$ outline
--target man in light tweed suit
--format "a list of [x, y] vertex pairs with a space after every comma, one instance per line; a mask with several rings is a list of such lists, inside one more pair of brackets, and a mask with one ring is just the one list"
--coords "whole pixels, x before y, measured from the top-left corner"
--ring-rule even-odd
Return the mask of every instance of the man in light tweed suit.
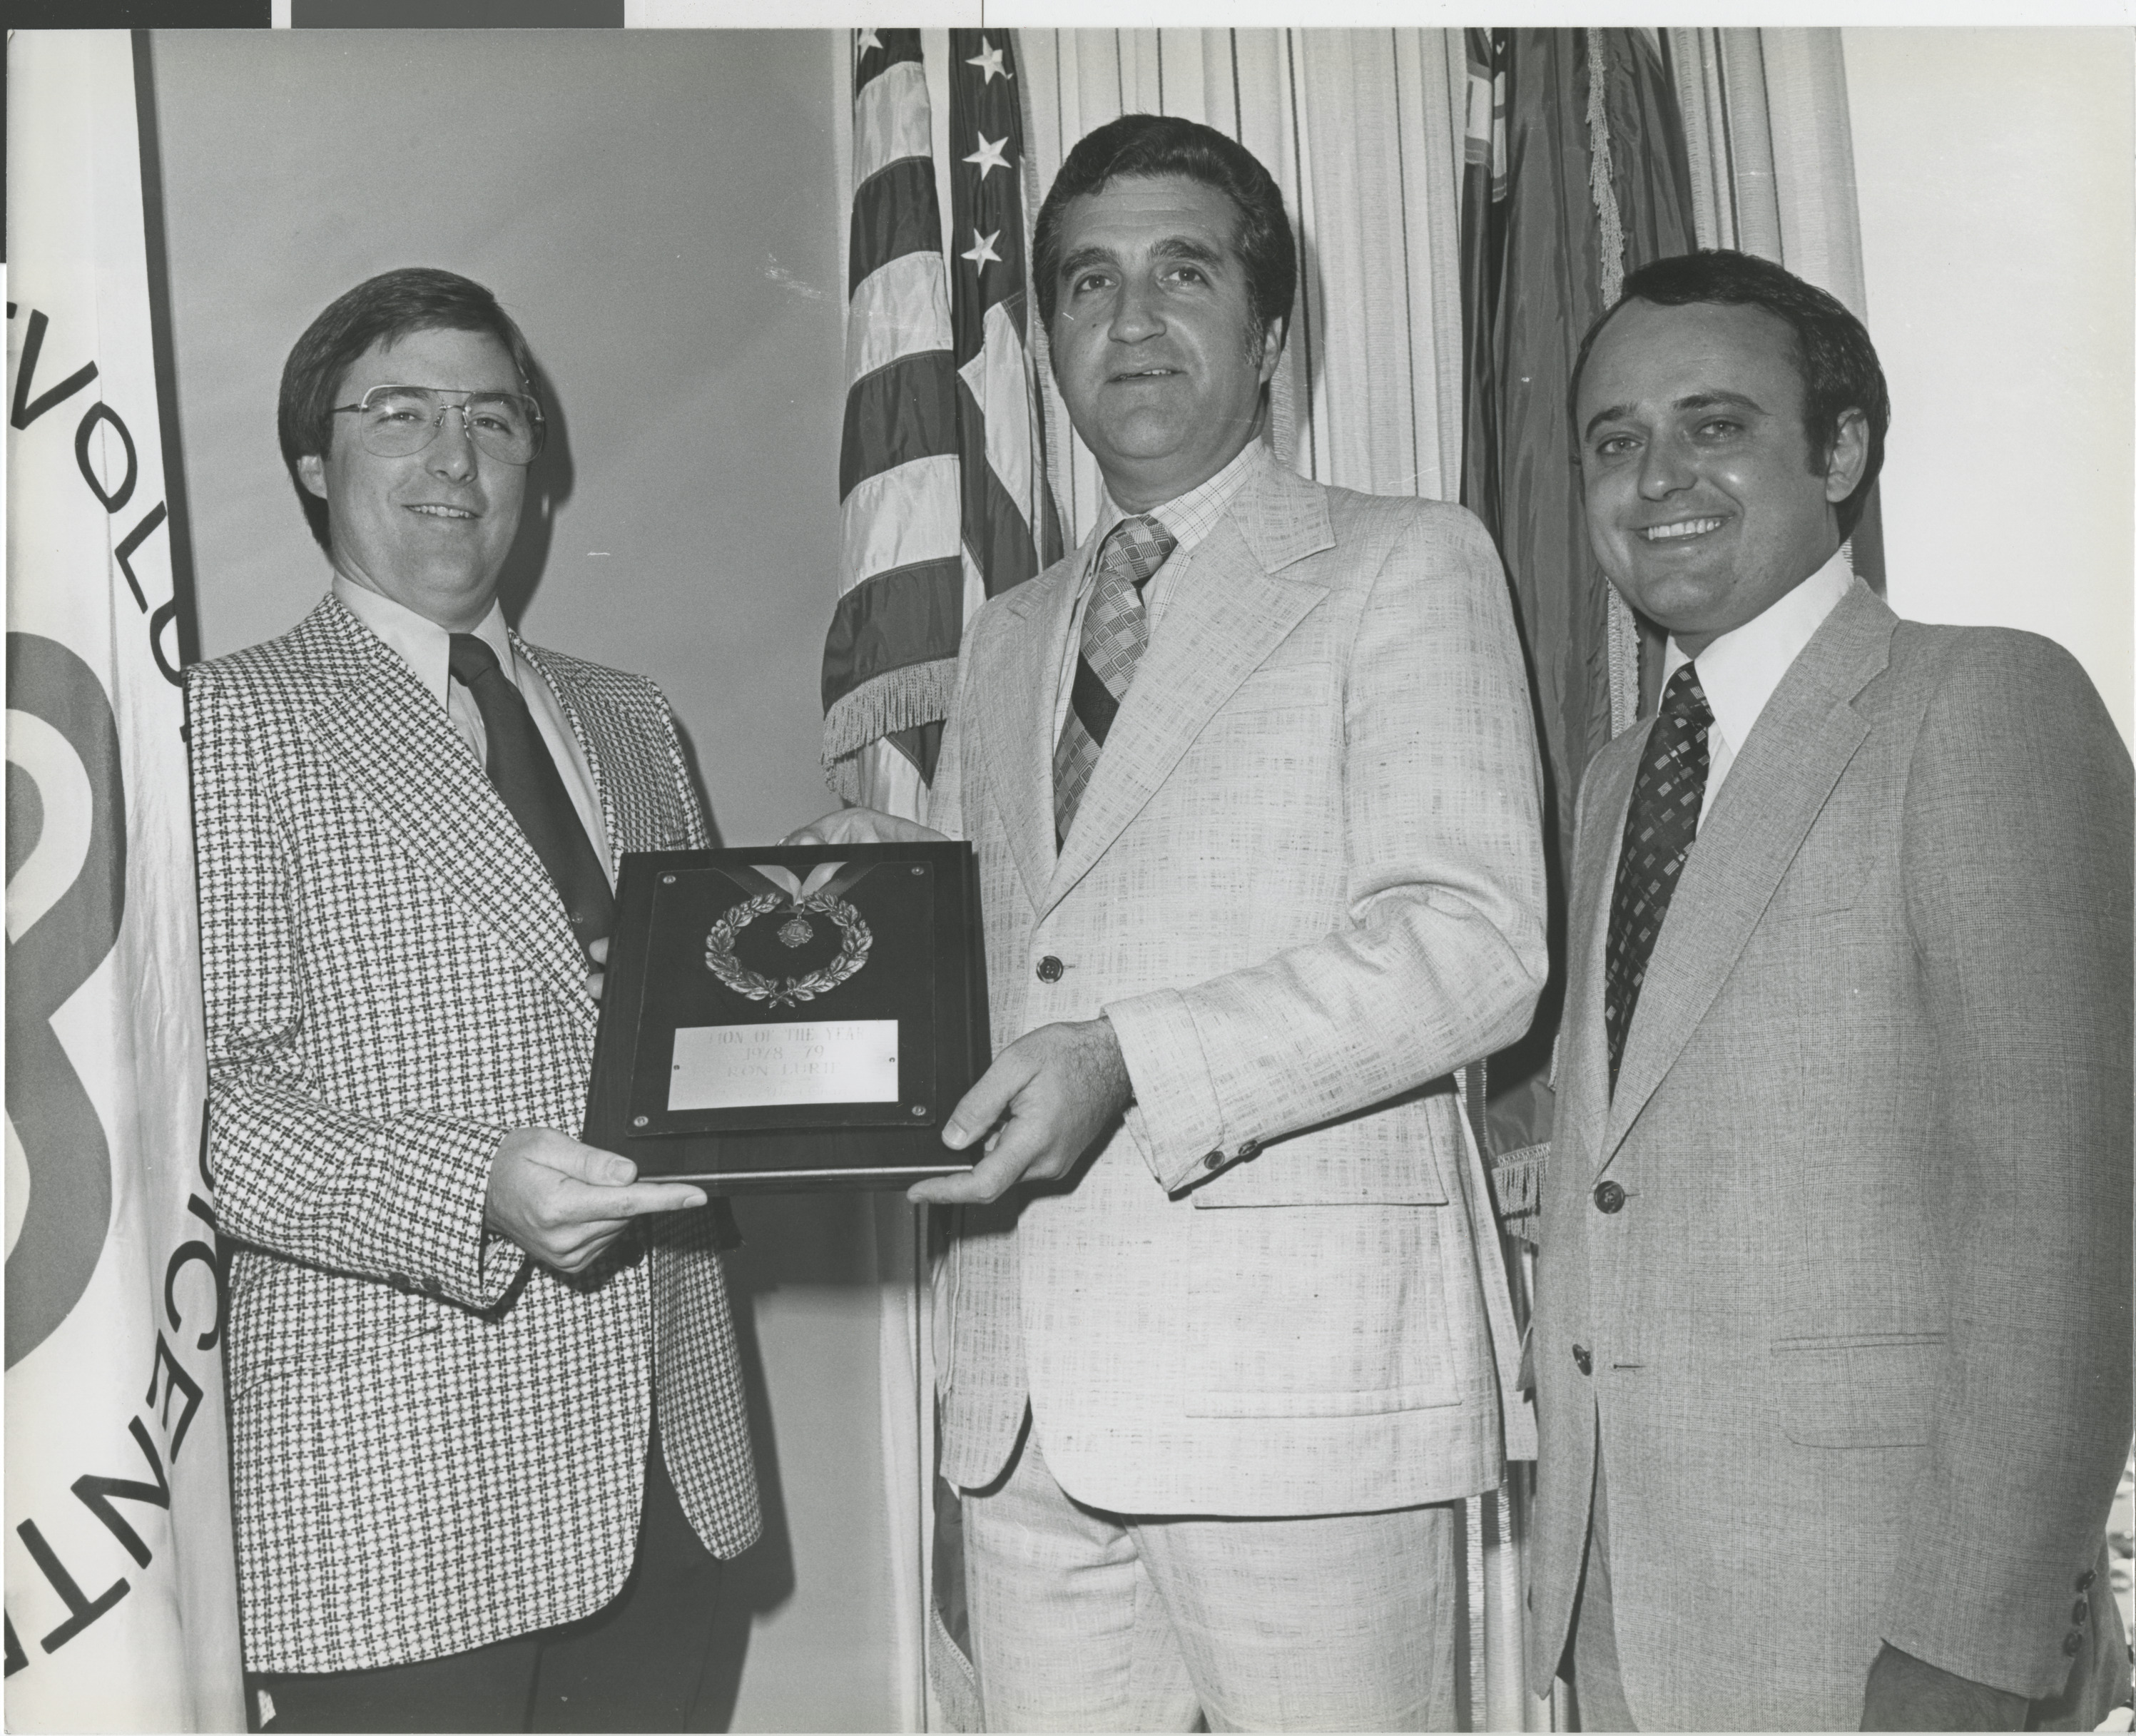
[[[1084, 548], [982, 610], [968, 629], [929, 817], [980, 856], [997, 1061], [953, 1115], [947, 1142], [986, 1148], [972, 1174], [920, 1184], [915, 1199], [964, 1204], [936, 1288], [944, 1474], [964, 1490], [967, 1580], [982, 1709], [989, 1729], [1452, 1729], [1457, 1500], [1498, 1483], [1516, 1347], [1492, 1214], [1449, 1074], [1524, 1032], [1546, 973], [1537, 763], [1507, 587], [1486, 533], [1458, 507], [1359, 495], [1299, 479], [1260, 444], [1292, 302], [1296, 255], [1279, 192], [1260, 163], [1229, 138], [1187, 121], [1133, 114], [1092, 133], [1070, 153], [1036, 221], [1034, 279], [1063, 400], [1105, 478], [1108, 500]], [[896, 835], [894, 823], [852, 810], [814, 829], [832, 839]]]
[[1541, 1201], [1535, 1354], [1542, 1426], [1530, 1624], [1532, 1686], [1546, 1692], [1568, 1647], [1585, 1728], [1609, 1729], [2092, 1729], [2128, 1687], [2129, 1657], [2105, 1575], [2103, 1526], [2129, 1440], [2132, 768], [2114, 725], [2075, 660], [2032, 635], [1901, 621], [1851, 572], [1842, 547], [1880, 463], [1889, 401], [1868, 334], [1837, 301], [1765, 260], [1712, 252], [1650, 265], [1589, 336], [1574, 382], [1589, 531], [1600, 562], [1627, 600], [1669, 634], [1660, 709], [1596, 757], [1580, 795], [1556, 1135]]
[[210, 1145], [223, 1230], [233, 1239], [229, 1356], [244, 1646], [267, 1729], [684, 1729], [693, 1715], [720, 1571], [761, 1529], [713, 1219], [698, 1189], [637, 1182], [628, 1160], [579, 1144], [614, 867], [622, 852], [704, 846], [707, 835], [663, 698], [645, 681], [527, 645], [507, 627], [493, 599], [542, 429], [525, 338], [486, 289], [444, 271], [405, 269], [370, 280], [329, 305], [292, 350], [280, 388], [282, 450], [334, 572], [330, 595], [290, 634], [193, 669], [189, 686], [210, 1070]]

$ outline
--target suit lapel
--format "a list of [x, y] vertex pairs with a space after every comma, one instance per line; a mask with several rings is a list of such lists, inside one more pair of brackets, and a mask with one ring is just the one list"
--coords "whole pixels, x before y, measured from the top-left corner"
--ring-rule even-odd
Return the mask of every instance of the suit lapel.
[[1052, 805], [1052, 718], [1057, 699], [1065, 643], [1075, 598], [1075, 576], [1081, 571], [1089, 547], [1084, 547], [1040, 577], [1007, 593], [999, 605], [1012, 618], [976, 643], [973, 693], [985, 695], [986, 726], [965, 733], [968, 744], [976, 737], [1020, 874], [1034, 907], [1041, 905], [1056, 864]]
[[403, 662], [337, 603], [328, 605], [316, 618], [352, 669], [352, 678], [323, 698], [307, 720], [313, 737], [352, 788], [379, 814], [388, 833], [510, 949], [527, 960], [566, 998], [583, 1002], [585, 968], [555, 887], [511, 814], [437, 703]]
[[[1322, 491], [1270, 464], [1243, 489], [1231, 511], [1195, 550], [1115, 718], [1038, 909], [1042, 917], [1084, 876], [1150, 800], [1223, 703], [1327, 594], [1323, 587], [1278, 576], [1275, 571], [1333, 544]], [[1050, 763], [1043, 787], [1051, 791]]]
[[598, 689], [574, 678], [569, 668], [522, 639], [515, 630], [510, 636], [516, 652], [545, 680], [556, 697], [591, 775], [602, 816], [609, 863], [619, 870], [621, 856], [626, 850], [649, 847], [626, 835], [625, 817], [610, 782], [611, 769], [620, 762], [629, 737], [626, 719]]
[[1561, 1104], [1577, 1101], [1604, 1105], [1604, 1115], [1590, 1117], [1584, 1125], [1587, 1139], [1600, 1142], [1609, 1100], [1607, 1041], [1604, 1018], [1608, 920], [1617, 858], [1632, 786], [1653, 719], [1643, 718], [1598, 756], [1586, 777], [1571, 882], [1587, 894], [1570, 912], [1568, 941], [1570, 980], [1580, 986], [1577, 1000], [1567, 1003], [1561, 1028], [1558, 1100]]
[[[1886, 664], [1896, 615], [1858, 581], [1825, 621], [1778, 687], [1738, 755], [1689, 855], [1646, 974], [1626, 1044], [1600, 1159], [1607, 1162], [1705, 1014], [1734, 966], [1807, 833], [1869, 729], [1852, 701]], [[1620, 834], [1624, 803], [1614, 808]], [[1606, 878], [1614, 882], [1614, 847]]]

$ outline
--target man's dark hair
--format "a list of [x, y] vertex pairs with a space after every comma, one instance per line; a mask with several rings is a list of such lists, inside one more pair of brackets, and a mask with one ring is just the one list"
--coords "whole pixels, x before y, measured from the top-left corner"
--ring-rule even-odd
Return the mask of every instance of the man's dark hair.
[[1874, 347], [1862, 323], [1835, 297], [1768, 260], [1733, 250], [1706, 250], [1653, 261], [1628, 276], [1619, 299], [1595, 321], [1581, 342], [1567, 395], [1577, 443], [1577, 401], [1582, 372], [1596, 338], [1622, 307], [1634, 300], [1668, 307], [1703, 303], [1755, 306], [1785, 322], [1794, 333], [1795, 366], [1803, 387], [1805, 428], [1813, 473], [1824, 474], [1844, 411], [1859, 410], [1866, 420], [1868, 435], [1867, 459], [1858, 485], [1837, 508], [1842, 538], [1851, 536], [1866, 506], [1868, 494], [1881, 467], [1890, 414], [1889, 392]]
[[1245, 265], [1255, 340], [1290, 314], [1296, 285], [1297, 249], [1279, 187], [1261, 163], [1240, 143], [1212, 128], [1179, 117], [1129, 113], [1089, 133], [1069, 153], [1043, 202], [1033, 229], [1033, 281], [1041, 321], [1050, 328], [1056, 306], [1062, 218], [1066, 206], [1076, 197], [1099, 192], [1114, 178], [1180, 176], [1204, 183], [1226, 195], [1239, 212], [1240, 225], [1235, 245]]
[[418, 331], [444, 329], [487, 333], [506, 347], [524, 389], [532, 391], [534, 361], [521, 329], [487, 288], [454, 273], [434, 268], [408, 267], [379, 274], [342, 294], [318, 314], [293, 347], [282, 372], [278, 403], [278, 430], [281, 451], [314, 537], [323, 548], [329, 546], [327, 503], [303, 486], [296, 467], [301, 455], [323, 456], [332, 447], [335, 402], [345, 374], [376, 344], [392, 343]]

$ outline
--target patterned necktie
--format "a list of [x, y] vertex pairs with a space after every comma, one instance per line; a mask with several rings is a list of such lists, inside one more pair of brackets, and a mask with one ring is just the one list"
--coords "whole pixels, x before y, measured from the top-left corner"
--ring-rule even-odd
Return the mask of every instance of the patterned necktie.
[[581, 948], [610, 934], [614, 907], [610, 886], [556, 764], [517, 685], [504, 673], [492, 647], [471, 634], [451, 635], [449, 664], [453, 674], [469, 689], [483, 718], [488, 741], [487, 773], [556, 886]]
[[1141, 588], [1171, 555], [1177, 542], [1153, 515], [1124, 518], [1109, 535], [1097, 560], [1095, 587], [1084, 614], [1079, 655], [1072, 682], [1069, 712], [1056, 748], [1053, 763], [1057, 845], [1065, 844], [1079, 804], [1148, 640], [1149, 632]]
[[1646, 970], [1681, 870], [1695, 839], [1709, 766], [1709, 732], [1713, 717], [1693, 665], [1687, 662], [1671, 677], [1648, 740], [1628, 812], [1612, 901], [1606, 954], [1605, 1028], [1612, 1093]]

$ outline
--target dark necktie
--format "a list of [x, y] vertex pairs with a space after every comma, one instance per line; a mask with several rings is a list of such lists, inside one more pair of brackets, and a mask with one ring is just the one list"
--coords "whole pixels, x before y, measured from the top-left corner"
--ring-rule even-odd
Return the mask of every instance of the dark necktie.
[[1713, 716], [1692, 664], [1686, 663], [1671, 677], [1650, 732], [1630, 800], [1614, 890], [1607, 941], [1604, 1018], [1612, 1093], [1647, 968], [1683, 864], [1695, 839], [1710, 762], [1709, 735]]
[[1070, 708], [1053, 757], [1057, 844], [1063, 844], [1121, 702], [1149, 638], [1142, 587], [1175, 549], [1176, 540], [1153, 515], [1124, 518], [1109, 533], [1096, 562], [1096, 584], [1083, 618], [1079, 655], [1072, 682]]
[[582, 948], [610, 934], [614, 907], [609, 882], [559, 771], [516, 683], [505, 673], [490, 645], [471, 634], [450, 635], [449, 669], [468, 689], [483, 717], [488, 742], [487, 773], [550, 875], [569, 914], [575, 937]]

